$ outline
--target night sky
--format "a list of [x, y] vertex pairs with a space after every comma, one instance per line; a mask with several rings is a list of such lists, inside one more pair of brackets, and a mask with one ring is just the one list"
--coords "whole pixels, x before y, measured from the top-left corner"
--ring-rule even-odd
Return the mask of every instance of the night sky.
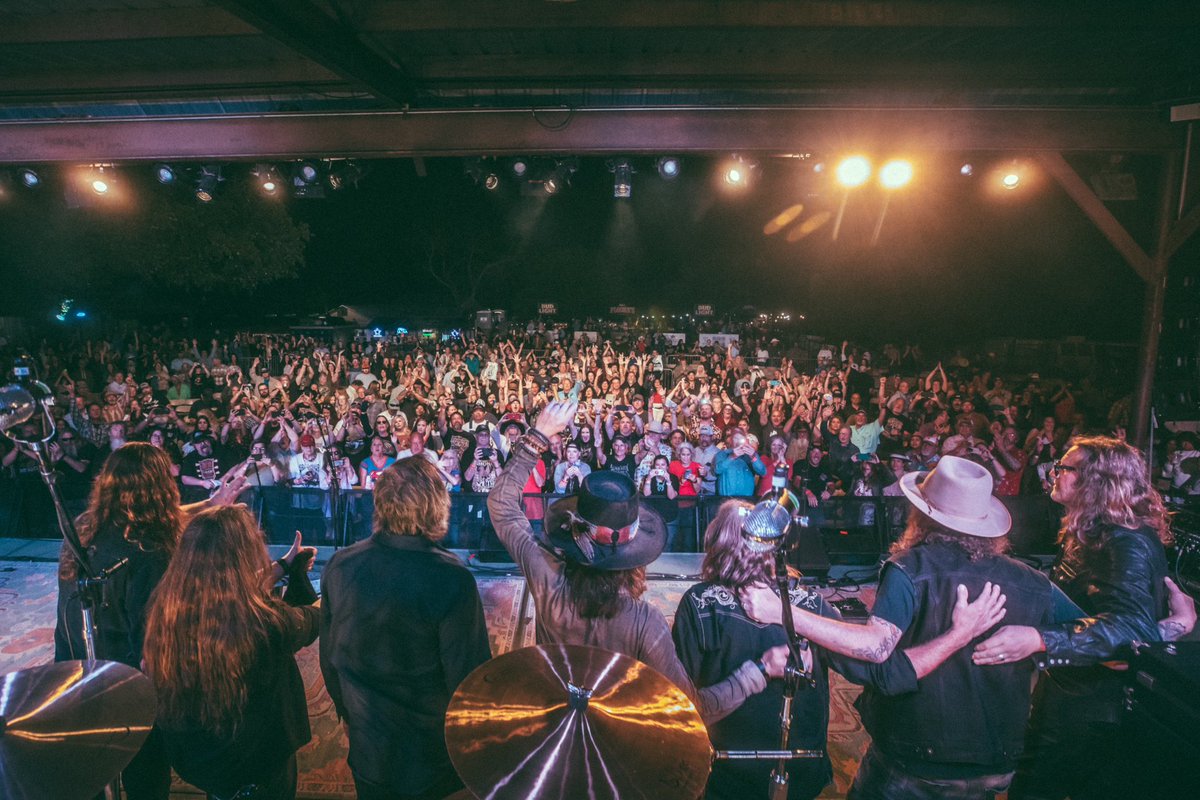
[[[832, 219], [797, 243], [785, 242], [787, 231], [824, 211], [836, 213], [842, 194], [830, 186], [831, 169], [814, 173], [815, 159], [761, 159], [748, 189], [730, 193], [720, 184], [720, 158], [684, 158], [682, 176], [669, 183], [658, 177], [652, 158], [636, 159], [632, 199], [612, 198], [612, 178], [603, 158], [583, 158], [570, 187], [553, 196], [524, 197], [501, 162], [502, 188], [490, 193], [464, 175], [462, 159], [429, 159], [420, 178], [412, 160], [374, 162], [360, 185], [318, 200], [285, 200], [290, 216], [311, 228], [305, 263], [297, 279], [226, 297], [210, 296], [211, 305], [239, 315], [320, 311], [339, 303], [368, 303], [404, 312], [453, 313], [457, 298], [424, 271], [430, 250], [459, 268], [471, 256], [476, 264], [499, 263], [481, 284], [477, 304], [528, 316], [539, 302], [556, 302], [564, 315], [603, 311], [617, 302], [671, 312], [710, 302], [720, 311], [749, 303], [765, 310], [805, 314], [812, 332], [839, 337], [974, 341], [991, 335], [1042, 339], [1077, 334], [1108, 341], [1137, 339], [1143, 284], [1054, 182], [1031, 171], [1017, 191], [998, 192], [989, 170], [1003, 159], [977, 154], [918, 162], [915, 182], [892, 196], [878, 246], [868, 244], [883, 201], [881, 190], [863, 187], [850, 195], [839, 241], [831, 241]], [[0, 276], [5, 282], [4, 314], [46, 307], [63, 291], [109, 315], [143, 314], [156, 304], [88, 292], [107, 259], [91, 246], [102, 228], [126, 226], [166, 191], [149, 177], [149, 165], [125, 170], [125, 185], [137, 200], [123, 210], [65, 209], [61, 191], [50, 185], [37, 195], [11, 191], [0, 208]], [[1147, 241], [1157, 189], [1151, 164], [1128, 159], [1119, 168], [1136, 174], [1140, 199], [1110, 205], [1140, 241]], [[763, 233], [766, 222], [793, 204], [805, 205], [796, 221], [772, 237]], [[226, 185], [247, 181], [246, 166], [233, 165]], [[1077, 161], [1083, 176], [1111, 164]], [[964, 160], [976, 165], [970, 178], [958, 174]]]

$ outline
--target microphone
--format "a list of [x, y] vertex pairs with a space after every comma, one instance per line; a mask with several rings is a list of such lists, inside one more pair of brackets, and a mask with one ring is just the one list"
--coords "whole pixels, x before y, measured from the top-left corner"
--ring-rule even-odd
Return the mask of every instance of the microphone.
[[764, 553], [782, 549], [785, 545], [791, 524], [800, 507], [797, 497], [785, 488], [765, 498], [746, 513], [742, 529], [742, 535], [748, 549], [756, 553]]
[[22, 386], [14, 384], [0, 388], [0, 433], [5, 432], [31, 419], [36, 412], [36, 402], [31, 392]]

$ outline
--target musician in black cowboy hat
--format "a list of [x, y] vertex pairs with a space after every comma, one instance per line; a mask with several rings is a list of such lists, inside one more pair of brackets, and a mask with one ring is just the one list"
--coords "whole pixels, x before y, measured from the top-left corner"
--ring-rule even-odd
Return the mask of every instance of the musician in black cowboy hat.
[[747, 697], [763, 690], [769, 677], [781, 677], [786, 660], [786, 647], [770, 648], [758, 660], [748, 660], [718, 684], [697, 691], [677, 657], [668, 624], [660, 611], [640, 598], [646, 589], [645, 566], [658, 557], [667, 542], [664, 522], [654, 511], [640, 503], [633, 482], [623, 475], [602, 471], [587, 476], [578, 494], [556, 502], [546, 510], [545, 541], [539, 543], [523, 510], [522, 490], [540, 456], [549, 446], [550, 437], [563, 431], [575, 417], [576, 401], [553, 401], [540, 414], [536, 423], [517, 443], [487, 502], [497, 534], [525, 575], [536, 606], [536, 642], [591, 645], [629, 655], [658, 670], [694, 698], [705, 720], [712, 723], [736, 709]]

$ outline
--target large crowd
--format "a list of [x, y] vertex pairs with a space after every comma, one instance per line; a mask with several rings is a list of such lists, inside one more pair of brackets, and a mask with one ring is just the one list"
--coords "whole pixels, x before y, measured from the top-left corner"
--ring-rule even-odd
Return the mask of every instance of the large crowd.
[[[58, 435], [49, 449], [67, 498], [82, 498], [106, 457], [127, 441], [146, 441], [167, 451], [187, 502], [207, 498], [230, 469], [245, 470], [251, 485], [371, 490], [377, 475], [399, 458], [419, 453], [434, 464], [451, 492], [489, 492], [515, 441], [552, 398], [579, 399], [579, 412], [567, 434], [553, 440], [525, 491], [570, 494], [594, 470], [626, 473], [646, 496], [753, 496], [787, 485], [815, 506], [832, 497], [898, 495], [897, 480], [906, 472], [929, 469], [947, 454], [978, 461], [994, 476], [997, 495], [1045, 493], [1050, 466], [1073, 435], [1101, 432], [1122, 436], [1130, 404], [1103, 385], [1006, 370], [1004, 364], [955, 352], [931, 364], [917, 347], [886, 344], [873, 353], [846, 342], [800, 348], [797, 337], [763, 322], [724, 328], [738, 334], [701, 347], [697, 335], [684, 342], [643, 329], [587, 322], [588, 334], [530, 323], [491, 334], [468, 333], [443, 342], [409, 336], [360, 337], [342, 346], [311, 336], [237, 333], [203, 340], [157, 330], [43, 342], [29, 351], [39, 375], [54, 390]], [[1200, 492], [1200, 480], [1183, 462], [1200, 451], [1188, 433], [1161, 447], [1160, 476], [1182, 495]], [[8, 478], [36, 480], [36, 462], [29, 448], [0, 443], [0, 465]]]
[[[709, 347], [680, 345], [638, 330], [553, 338], [537, 328], [437, 341], [372, 335], [341, 346], [302, 336], [239, 334], [207, 341], [153, 333], [39, 346], [28, 357], [56, 397], [51, 457], [63, 485], [88, 497], [76, 524], [90, 568], [113, 573], [97, 611], [96, 653], [147, 672], [159, 699], [158, 722], [121, 778], [131, 799], [165, 800], [171, 770], [215, 797], [294, 798], [298, 748], [310, 739], [305, 686], [292, 653], [318, 639], [324, 684], [348, 735], [348, 761], [359, 798], [441, 798], [461, 787], [443, 730], [453, 692], [491, 653], [481, 598], [472, 573], [444, 548], [457, 492], [483, 493], [496, 535], [526, 579], [539, 646], [586, 645], [636, 658], [665, 676], [693, 702], [717, 749], [777, 747], [783, 686], [801, 669], [811, 682], [788, 716], [788, 747], [825, 751], [832, 670], [865, 687], [856, 706], [871, 740], [847, 797], [1082, 797], [1179, 796], [1173, 769], [1139, 769], [1122, 719], [1124, 680], [1102, 664], [1127, 657], [1133, 641], [1175, 641], [1195, 628], [1195, 605], [1167, 578], [1171, 520], [1140, 453], [1120, 438], [1128, 404], [1091, 384], [990, 369], [957, 354], [930, 365], [912, 348], [882, 348], [879, 362], [847, 341], [806, 352], [759, 325]], [[820, 595], [780, 574], [749, 528], [756, 496], [787, 486], [812, 507], [846, 496], [900, 495], [908, 500], [908, 522], [884, 564], [869, 617], [850, 624]], [[308, 488], [317, 504], [355, 486], [373, 491], [372, 536], [335, 552], [322, 571], [320, 603], [305, 577], [317, 554], [300, 539], [273, 564], [253, 515], [235, 501], [248, 488], [269, 483]], [[721, 497], [703, 537], [702, 581], [684, 593], [672, 623], [645, 599], [647, 571], [672, 538], [656, 498]], [[1050, 578], [1006, 554], [1015, 520], [996, 495], [1046, 493], [1063, 506], [1061, 552]], [[59, 566], [56, 660], [77, 659], [84, 648], [76, 558], [64, 549]], [[710, 798], [752, 797], [770, 784], [770, 763], [715, 763], [706, 788]], [[823, 754], [790, 766], [789, 798], [815, 798], [832, 779], [832, 762]], [[1158, 476], [1178, 493], [1189, 493], [1195, 446], [1182, 434], [1164, 452]], [[2, 456], [19, 480], [36, 480], [33, 454], [18, 442]], [[39, 437], [29, 422], [8, 431], [18, 440]], [[559, 501], [531, 506], [529, 494], [561, 494]], [[789, 619], [802, 640], [791, 643], [780, 623]], [[1050, 670], [1031, 694], [1035, 671]]]

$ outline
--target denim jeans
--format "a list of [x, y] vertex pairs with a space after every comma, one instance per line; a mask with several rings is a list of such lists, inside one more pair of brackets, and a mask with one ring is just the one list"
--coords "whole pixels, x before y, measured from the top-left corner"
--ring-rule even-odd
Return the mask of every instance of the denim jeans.
[[847, 800], [991, 800], [1007, 789], [1012, 779], [1012, 773], [992, 774], [960, 779], [927, 779], [918, 777], [906, 772], [871, 745], [861, 762], [853, 784], [847, 795]]

